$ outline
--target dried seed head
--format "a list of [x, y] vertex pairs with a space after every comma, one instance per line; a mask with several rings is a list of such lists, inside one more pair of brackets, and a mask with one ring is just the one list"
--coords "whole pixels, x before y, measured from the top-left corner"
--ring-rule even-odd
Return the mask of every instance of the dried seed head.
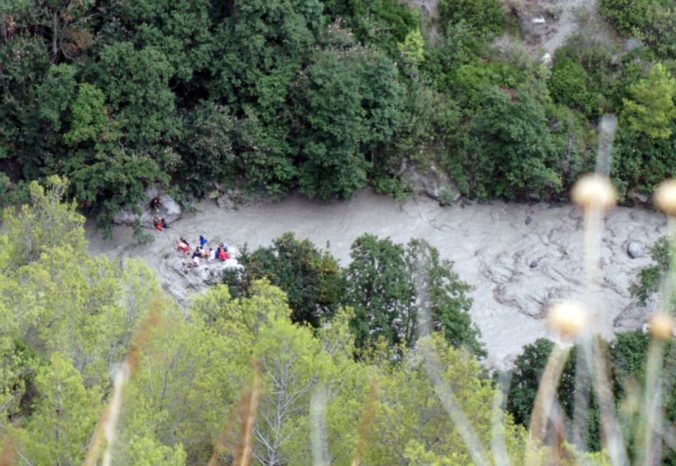
[[582, 208], [598, 207], [604, 210], [607, 210], [614, 206], [616, 201], [616, 192], [612, 184], [607, 178], [594, 174], [582, 176], [574, 186], [571, 192], [571, 200]]
[[669, 179], [662, 182], [655, 193], [654, 198], [654, 205], [660, 210], [671, 216], [676, 216], [676, 179]]
[[585, 308], [581, 303], [573, 301], [564, 301], [555, 304], [549, 309], [548, 316], [548, 320], [550, 327], [562, 337], [567, 338], [574, 338], [582, 331], [586, 324], [587, 320], [587, 313]]
[[656, 313], [651, 317], [650, 322], [650, 331], [654, 339], [665, 341], [668, 340], [673, 336], [674, 326], [674, 322], [671, 316], [664, 313]]

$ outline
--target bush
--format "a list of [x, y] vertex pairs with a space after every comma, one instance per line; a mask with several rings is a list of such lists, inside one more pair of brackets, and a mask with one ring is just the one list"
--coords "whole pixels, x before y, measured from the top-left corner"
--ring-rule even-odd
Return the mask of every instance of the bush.
[[439, 11], [440, 21], [445, 32], [449, 25], [465, 22], [474, 30], [489, 37], [494, 37], [501, 34], [505, 25], [505, 15], [499, 0], [441, 0], [438, 7]]
[[613, 150], [613, 163], [611, 167], [611, 175], [618, 189], [621, 198], [625, 198], [627, 194], [633, 192], [652, 193], [661, 181], [667, 178], [676, 176], [676, 160], [673, 156], [676, 150], [676, 121], [671, 123], [673, 135], [668, 139], [652, 139], [648, 136], [637, 132], [627, 127], [621, 121]]
[[[430, 319], [434, 330], [439, 330], [450, 344], [456, 347], [463, 347], [477, 356], [485, 355], [478, 328], [472, 322], [468, 311], [472, 300], [466, 295], [470, 288], [452, 269], [452, 263], [440, 259], [438, 250], [422, 240], [411, 240], [406, 246], [366, 234], [356, 239], [351, 248], [351, 262], [345, 273], [347, 284], [345, 303], [355, 309], [355, 315], [351, 323], [357, 347], [365, 350], [374, 347], [381, 338], [391, 347], [414, 345], [419, 336], [417, 331], [419, 307], [416, 303], [417, 290], [414, 283], [421, 273], [428, 286]], [[423, 271], [417, 267], [419, 258], [427, 258]]]
[[569, 59], [565, 59], [555, 62], [548, 85], [552, 97], [557, 102], [578, 110], [589, 116], [594, 115], [598, 113], [599, 96], [591, 90], [590, 77], [582, 66]]
[[385, 50], [391, 57], [399, 56], [398, 44], [404, 42], [408, 34], [417, 29], [420, 23], [419, 11], [401, 2], [386, 0], [352, 0], [347, 2], [339, 0], [324, 1], [324, 13], [329, 15], [331, 19], [341, 18], [345, 20], [345, 25], [353, 31], [358, 41], [363, 44], [373, 44]]
[[638, 301], [641, 305], [645, 305], [649, 297], [658, 290], [659, 286], [664, 275], [669, 269], [671, 262], [671, 257], [669, 243], [666, 237], [662, 237], [657, 240], [650, 249], [650, 255], [655, 264], [641, 269], [638, 276], [638, 282], [630, 285], [630, 292]]
[[[536, 395], [541, 381], [541, 377], [550, 355], [554, 347], [554, 343], [549, 340], [542, 338], [531, 344], [525, 346], [515, 361], [509, 388], [506, 408], [513, 416], [516, 422], [528, 427]], [[557, 391], [558, 399], [568, 416], [572, 415], [574, 406], [575, 364], [576, 352], [572, 351], [566, 362]]]
[[619, 32], [626, 35], [630, 35], [643, 27], [647, 18], [647, 9], [652, 0], [601, 0], [600, 7], [601, 13], [610, 24]]
[[244, 276], [231, 273], [224, 275], [223, 281], [230, 286], [233, 296], [248, 295], [249, 284], [258, 279], [266, 278], [274, 285], [286, 292], [292, 312], [291, 319], [295, 322], [307, 323], [317, 328], [323, 320], [330, 319], [337, 309], [344, 293], [344, 282], [340, 268], [336, 260], [328, 252], [320, 251], [308, 240], [298, 240], [289, 232], [274, 240], [272, 247], [256, 249], [252, 254], [244, 253], [239, 258], [245, 269]]
[[[630, 398], [639, 395], [635, 392], [627, 393], [626, 387], [644, 387], [646, 364], [649, 350], [650, 338], [638, 330], [626, 332], [618, 333], [615, 340], [610, 344], [600, 341], [603, 352], [607, 349], [607, 355], [603, 355], [609, 362], [609, 368], [614, 399], [618, 407], [623, 407], [622, 413], [627, 417], [622, 422], [631, 455], [635, 452], [636, 420], [640, 417], [636, 411], [639, 405], [631, 405]], [[544, 338], [524, 347], [522, 352], [516, 359], [509, 388], [506, 409], [513, 415], [516, 422], [528, 427], [530, 417], [542, 374], [555, 344]], [[565, 364], [557, 391], [558, 400], [566, 416], [570, 418], [573, 414], [575, 398], [575, 380], [576, 360], [579, 348], [574, 346]], [[600, 412], [592, 394], [588, 411], [589, 447], [597, 452], [601, 448], [600, 425]], [[664, 390], [665, 398], [663, 405], [666, 411], [665, 419], [672, 419], [676, 408], [676, 392]], [[666, 373], [673, 365], [674, 356], [668, 344], [664, 351], [665, 357], [662, 370]], [[666, 454], [662, 464], [672, 464], [673, 453]]]
[[576, 35], [569, 38], [565, 45], [556, 50], [554, 57], [554, 65], [562, 64], [570, 61], [582, 67], [588, 77], [586, 81], [588, 89], [592, 92], [602, 94], [606, 91], [610, 84], [614, 79], [612, 71], [612, 58], [614, 51], [611, 45], [580, 35]]
[[481, 100], [482, 105], [458, 141], [459, 149], [457, 153], [448, 154], [444, 161], [445, 166], [458, 182], [458, 186], [464, 194], [483, 199], [498, 197], [509, 199], [525, 198], [529, 193], [536, 193], [548, 199], [562, 188], [560, 150], [553, 144], [544, 107], [531, 90], [523, 86], [517, 89], [490, 89], [485, 91]]

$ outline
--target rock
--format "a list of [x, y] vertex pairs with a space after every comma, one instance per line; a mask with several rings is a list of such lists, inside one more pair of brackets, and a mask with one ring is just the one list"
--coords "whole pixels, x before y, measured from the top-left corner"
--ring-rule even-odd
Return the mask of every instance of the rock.
[[135, 213], [128, 209], [122, 209], [116, 213], [112, 220], [114, 224], [123, 225], [132, 225], [138, 216]]
[[165, 270], [170, 270], [172, 278], [168, 281], [167, 290], [169, 293], [181, 301], [184, 301], [187, 295], [187, 291], [199, 292], [206, 289], [210, 286], [221, 282], [222, 277], [224, 270], [243, 270], [243, 267], [237, 259], [239, 253], [236, 248], [232, 247], [229, 250], [231, 258], [224, 262], [216, 259], [209, 260], [201, 259], [199, 266], [191, 266], [192, 260], [190, 254], [181, 254], [177, 252], [166, 261], [166, 266]]
[[643, 46], [642, 42], [638, 39], [633, 37], [626, 40], [623, 47], [624, 52], [628, 53], [634, 50], [639, 48]]
[[549, 66], [552, 62], [552, 58], [551, 54], [547, 52], [541, 58], [541, 63], [546, 66]]
[[642, 204], [648, 204], [650, 200], [650, 196], [647, 194], [639, 192], [633, 191], [629, 193], [629, 197], [634, 201], [637, 203]]
[[527, 216], [524, 223], [526, 224], [524, 225], [528, 225], [532, 222], [532, 218], [531, 216]]
[[216, 199], [216, 202], [219, 208], [225, 209], [228, 210], [233, 210], [236, 208], [236, 204], [228, 193], [227, 193], [220, 196]]
[[529, 192], [527, 195], [528, 200], [534, 202], [539, 202], [543, 199], [542, 198], [539, 193], [533, 192]]
[[627, 252], [630, 258], [639, 258], [645, 256], [645, 248], [641, 243], [637, 241], [632, 240], [627, 243]]
[[159, 212], [159, 216], [164, 218], [169, 224], [174, 222], [181, 218], [182, 214], [182, 208], [173, 198], [166, 194], [164, 194], [159, 197], [161, 202]]
[[537, 260], [533, 260], [529, 265], [530, 268], [533, 269], [537, 268], [538, 264], [538, 262]]
[[[178, 220], [182, 217], [182, 208], [172, 197], [167, 194], [160, 194], [156, 188], [150, 188], [145, 191], [145, 201], [142, 205], [137, 207], [141, 214], [136, 214], [133, 209], [121, 209], [113, 218], [113, 223], [121, 225], [125, 225], [132, 226], [138, 220], [142, 227], [153, 228], [153, 218], [156, 216], [163, 217], [168, 225]], [[151, 200], [159, 195], [160, 201], [159, 212], [152, 211], [149, 205]]]
[[149, 202], [151, 200], [155, 197], [159, 196], [160, 194], [156, 186], [149, 186], [144, 192], [145, 199]]
[[219, 207], [224, 209], [231, 210], [235, 210], [246, 201], [243, 192], [236, 188], [226, 190], [223, 194], [216, 198], [216, 202]]
[[445, 172], [432, 165], [424, 174], [420, 169], [413, 167], [407, 168], [402, 175], [404, 179], [408, 181], [416, 194], [424, 194], [433, 199], [438, 201], [441, 205], [450, 205], [456, 202], [461, 198], [461, 194], [454, 182]]
[[531, 19], [531, 23], [536, 24], [545, 24], [546, 22], [545, 18], [540, 16], [541, 17], [535, 17]]

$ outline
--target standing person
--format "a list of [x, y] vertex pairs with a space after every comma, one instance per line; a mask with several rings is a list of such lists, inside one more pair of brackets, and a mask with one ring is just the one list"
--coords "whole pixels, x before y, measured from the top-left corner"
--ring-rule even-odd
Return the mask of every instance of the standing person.
[[156, 196], [151, 200], [150, 205], [151, 209], [157, 213], [159, 213], [160, 205], [161, 205], [161, 201], [159, 196]]
[[205, 247], [208, 241], [203, 235], [200, 235], [199, 238], [200, 247], [203, 248]]

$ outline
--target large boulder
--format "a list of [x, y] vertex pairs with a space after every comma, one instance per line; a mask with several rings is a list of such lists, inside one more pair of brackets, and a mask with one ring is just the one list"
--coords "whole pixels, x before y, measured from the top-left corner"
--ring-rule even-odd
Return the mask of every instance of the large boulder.
[[634, 37], [633, 37], [626, 40], [623, 47], [623, 51], [627, 53], [631, 52], [639, 48], [643, 45], [641, 41], [638, 39]]
[[239, 251], [231, 246], [229, 250], [231, 258], [226, 261], [201, 259], [199, 266], [193, 266], [190, 254], [182, 254], [177, 252], [168, 256], [161, 273], [167, 283], [166, 290], [181, 303], [185, 303], [193, 293], [203, 291], [211, 286], [222, 282], [223, 272], [227, 270], [241, 271], [244, 267], [238, 262]]
[[645, 256], [645, 247], [639, 242], [634, 240], [630, 240], [627, 244], [627, 253], [632, 259], [639, 258]]
[[437, 201], [442, 205], [449, 205], [455, 203], [461, 198], [461, 194], [457, 187], [449, 175], [432, 164], [428, 169], [424, 170], [416, 167], [409, 167], [403, 173], [403, 178], [409, 183], [416, 194], [423, 194]]
[[[137, 220], [142, 227], [153, 228], [153, 220], [155, 216], [165, 219], [166, 224], [170, 224], [178, 220], [182, 217], [182, 208], [172, 197], [165, 193], [160, 193], [157, 188], [151, 187], [146, 190], [144, 194], [145, 200], [144, 204], [138, 207], [139, 214], [135, 213], [135, 209], [121, 209], [113, 218], [113, 223], [121, 225], [126, 225], [133, 226]], [[155, 211], [150, 208], [150, 201], [158, 196], [160, 200], [159, 210]]]

